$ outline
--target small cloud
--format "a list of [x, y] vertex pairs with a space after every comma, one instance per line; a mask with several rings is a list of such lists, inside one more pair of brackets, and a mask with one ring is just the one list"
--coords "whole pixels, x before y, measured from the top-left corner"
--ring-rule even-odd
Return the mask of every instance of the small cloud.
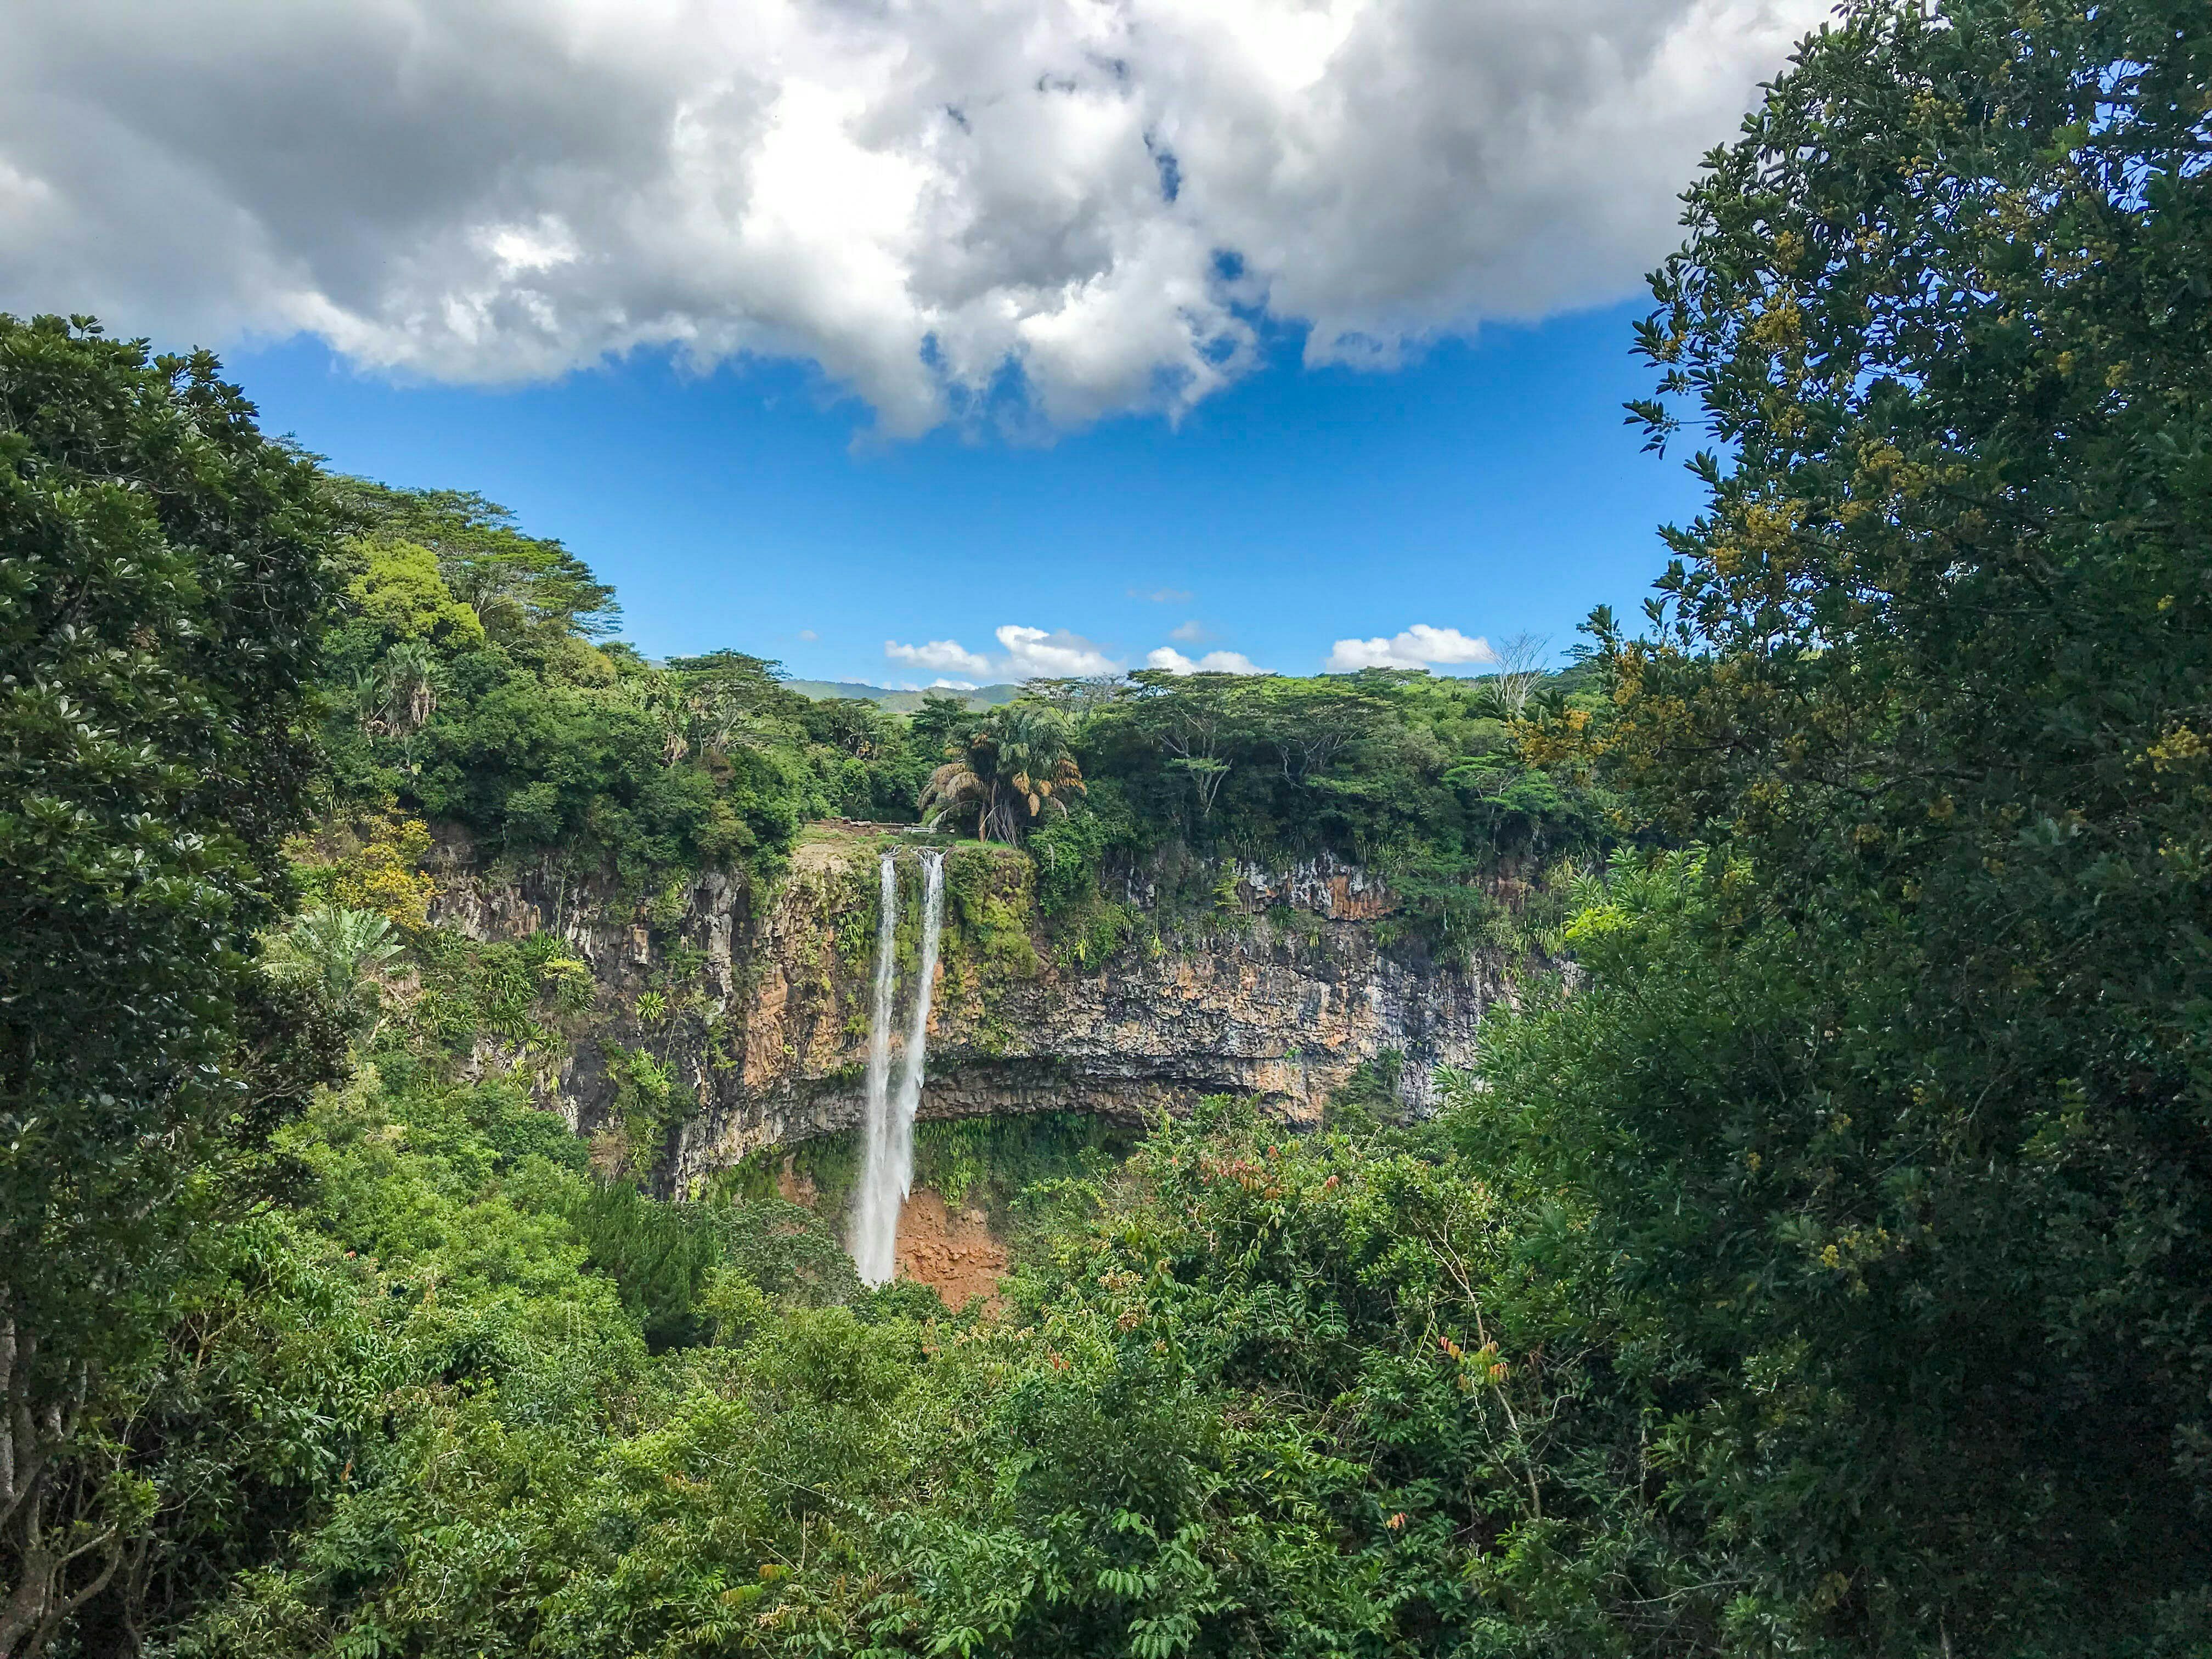
[[974, 682], [940, 678], [932, 681], [929, 690], [944, 689], [968, 691], [977, 689]]
[[[1008, 623], [995, 629], [995, 635], [1005, 650], [1004, 672], [1012, 679], [1097, 676], [1118, 672], [1123, 665], [1108, 656], [1093, 642], [1066, 629], [1050, 630]], [[988, 672], [988, 664], [974, 672]]]
[[887, 659], [937, 672], [946, 677], [937, 683], [954, 689], [970, 690], [987, 681], [1022, 681], [1035, 678], [1066, 678], [1109, 675], [1120, 672], [1124, 665], [1090, 639], [1064, 629], [1053, 630], [1007, 623], [994, 630], [1003, 653], [995, 657], [966, 648], [956, 640], [937, 640], [917, 645], [885, 641], [884, 651]]
[[1146, 661], [1149, 667], [1180, 676], [1200, 672], [1215, 672], [1242, 675], [1256, 675], [1264, 672], [1242, 653], [1228, 651], [1212, 651], [1194, 660], [1171, 647], [1163, 647], [1148, 653]]
[[803, 629], [798, 631], [798, 637], [800, 641], [810, 643], [814, 642], [819, 638], [817, 631], [811, 629]]
[[1147, 592], [1133, 586], [1127, 590], [1129, 597], [1157, 604], [1178, 604], [1188, 602], [1193, 597], [1191, 591], [1165, 587]]
[[885, 641], [884, 653], [888, 659], [939, 672], [956, 672], [980, 678], [990, 674], [992, 665], [988, 659], [979, 653], [968, 651], [954, 640], [931, 641], [919, 646]]
[[1170, 638], [1187, 643], [1197, 643], [1208, 637], [1207, 631], [1202, 623], [1194, 619], [1186, 621], [1170, 632]]
[[1419, 623], [1390, 638], [1336, 640], [1324, 666], [1327, 672], [1351, 672], [1370, 667], [1422, 668], [1435, 665], [1494, 664], [1499, 658], [1485, 638], [1467, 636], [1455, 628], [1438, 628]]

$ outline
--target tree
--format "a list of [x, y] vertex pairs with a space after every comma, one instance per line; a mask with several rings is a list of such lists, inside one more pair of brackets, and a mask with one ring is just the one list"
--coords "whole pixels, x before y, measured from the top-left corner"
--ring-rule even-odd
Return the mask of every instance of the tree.
[[1059, 678], [1035, 678], [1022, 683], [1022, 697], [1048, 704], [1079, 720], [1116, 702], [1127, 693], [1127, 681], [1118, 674]]
[[2212, 1475], [2212, 30], [2200, 8], [2154, 1], [1864, 3], [1813, 41], [1687, 197], [1688, 242], [1653, 279], [1658, 308], [1639, 330], [1660, 392], [1634, 410], [1663, 443], [1686, 398], [1727, 454], [1694, 458], [1711, 505], [1680, 530], [1643, 639], [1595, 622], [1612, 712], [1562, 718], [1547, 743], [1595, 757], [1663, 829], [1711, 848], [1695, 891], [1661, 917], [1625, 911], [1583, 936], [1593, 991], [1521, 1075], [1547, 1136], [1577, 1149], [1596, 1218], [1588, 1237], [1668, 1340], [1675, 1502], [1753, 1543], [1768, 1605], [1867, 1650], [2096, 1651], [2205, 1624]]
[[1389, 719], [1389, 707], [1385, 690], [1359, 678], [1291, 679], [1270, 677], [1250, 688], [1264, 740], [1275, 750], [1285, 781], [1300, 785], [1325, 773], [1345, 747], [1373, 734]]
[[673, 767], [686, 759], [693, 751], [695, 734], [695, 712], [676, 676], [648, 668], [622, 681], [623, 695], [647, 717], [658, 736], [661, 763]]
[[406, 739], [420, 731], [436, 711], [442, 668], [437, 658], [421, 642], [410, 641], [393, 646], [376, 666], [364, 687], [362, 702], [363, 728], [370, 733]]
[[1511, 720], [1522, 719], [1537, 687], [1545, 677], [1544, 661], [1548, 639], [1523, 632], [1505, 639], [1498, 649], [1498, 671], [1485, 678], [1480, 684], [1498, 718]]
[[1084, 792], [1085, 783], [1071, 748], [1071, 732], [1065, 715], [1048, 705], [1019, 702], [991, 713], [969, 741], [966, 755], [941, 765], [925, 783], [919, 802], [925, 821], [933, 823], [974, 811], [978, 839], [1018, 843], [1024, 827], [1050, 811], [1067, 812], [1066, 794]]
[[1164, 670], [1141, 670], [1129, 676], [1135, 690], [1126, 704], [1131, 719], [1166, 751], [1170, 767], [1189, 778], [1202, 822], [1206, 819], [1233, 769], [1236, 750], [1253, 734], [1253, 681], [1249, 677], [1210, 672], [1178, 676]]
[[398, 489], [357, 477], [334, 481], [334, 492], [350, 514], [370, 531], [370, 583], [376, 583], [380, 549], [387, 565], [394, 543], [428, 550], [447, 587], [475, 617], [481, 629], [499, 636], [530, 633], [594, 636], [613, 634], [621, 625], [621, 611], [611, 587], [598, 580], [588, 567], [556, 540], [522, 534], [512, 511], [473, 492], [438, 489]]
[[416, 543], [374, 538], [355, 545], [353, 550], [362, 564], [361, 571], [348, 585], [348, 594], [360, 616], [395, 641], [434, 641], [447, 648], [482, 641], [485, 634], [477, 612], [457, 599], [441, 576], [434, 553]]
[[813, 741], [862, 760], [884, 760], [903, 751], [906, 732], [902, 721], [871, 700], [837, 698], [810, 702], [799, 714], [805, 729]]
[[964, 699], [933, 690], [925, 693], [921, 707], [908, 718], [908, 741], [922, 756], [939, 757], [963, 752], [968, 740], [981, 724], [982, 717], [969, 708]]
[[803, 700], [779, 684], [783, 670], [777, 663], [726, 649], [702, 656], [672, 659], [669, 665], [689, 714], [694, 745], [704, 755], [725, 757], [734, 742], [794, 738], [802, 732]]
[[[331, 586], [332, 517], [312, 464], [255, 429], [252, 410], [207, 354], [152, 356], [143, 343], [108, 341], [89, 319], [0, 318], [0, 1563], [10, 1590], [0, 1613], [0, 1655], [33, 1653], [113, 1570], [145, 1491], [101, 1449], [106, 1419], [161, 1334], [167, 1291], [183, 1268], [210, 1146], [266, 1125], [241, 1075], [240, 1048], [269, 995], [254, 960], [256, 934], [277, 918], [287, 895], [279, 843], [300, 824], [314, 763], [304, 694]], [[277, 1102], [297, 1097], [297, 1078], [262, 1091]]]
[[376, 1005], [372, 975], [402, 951], [389, 920], [373, 912], [326, 905], [295, 915], [270, 946], [270, 969], [277, 977], [313, 983], [337, 1017], [349, 1028], [365, 1024]]

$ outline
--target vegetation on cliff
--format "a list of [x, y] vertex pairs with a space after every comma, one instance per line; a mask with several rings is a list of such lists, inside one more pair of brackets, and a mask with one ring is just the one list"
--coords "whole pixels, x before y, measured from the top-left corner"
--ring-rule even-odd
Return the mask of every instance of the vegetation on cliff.
[[581, 874], [607, 872], [640, 893], [678, 872], [723, 866], [763, 876], [776, 870], [804, 821], [830, 813], [908, 817], [925, 765], [911, 755], [898, 720], [860, 702], [815, 702], [783, 689], [771, 663], [730, 651], [655, 666], [605, 635], [618, 617], [611, 591], [556, 542], [521, 534], [503, 508], [456, 491], [398, 491], [358, 480], [339, 480], [334, 492], [356, 528], [343, 550], [355, 572], [324, 658], [325, 737], [339, 808], [385, 805], [467, 827], [487, 855], [514, 866], [556, 860]]
[[[639, 890], [708, 860], [769, 870], [810, 811], [915, 793], [977, 716], [796, 710], [753, 659], [648, 665], [599, 642], [610, 597], [576, 562], [472, 498], [325, 490], [214, 375], [52, 323], [0, 325], [5, 858], [5, 1227], [0, 1273], [2, 1653], [294, 1654], [2175, 1655], [2212, 1645], [2212, 587], [2211, 34], [2197, 6], [1856, 0], [1705, 169], [1642, 339], [1662, 386], [1641, 414], [1665, 437], [1681, 398], [1726, 448], [1638, 638], [1601, 614], [1581, 678], [1515, 711], [1479, 684], [1140, 677], [1124, 688], [1041, 687], [1087, 791], [1017, 816], [1041, 906], [1097, 924], [1112, 860], [1173, 844], [1194, 875], [1238, 853], [1355, 851], [1446, 896], [1547, 850], [1583, 859], [1558, 893], [1574, 986], [1531, 978], [1432, 1121], [1391, 1127], [1347, 1097], [1325, 1132], [1296, 1139], [1231, 1101], [1154, 1129], [1118, 1170], [1073, 1152], [998, 1315], [953, 1315], [911, 1285], [864, 1291], [823, 1224], [754, 1182], [678, 1206], [613, 1182], [640, 1148], [581, 1143], [528, 1101], [527, 1073], [587, 995], [555, 939], [462, 949], [425, 925], [416, 813], [455, 817], [502, 859], [586, 861]], [[322, 722], [343, 811], [304, 922], [287, 925], [280, 838], [304, 827], [312, 639], [339, 589]], [[644, 1131], [672, 1083], [644, 1049], [608, 1054]], [[482, 1038], [502, 1033], [520, 1073], [471, 1081]], [[1000, 849], [971, 847], [975, 903], [1001, 901]], [[398, 939], [420, 971], [379, 984], [375, 955]], [[343, 1030], [358, 1063], [319, 1091]]]
[[[804, 822], [829, 813], [886, 822], [932, 815], [950, 830], [1031, 848], [1043, 911], [1087, 957], [1129, 933], [1103, 897], [1109, 872], [1163, 860], [1205, 889], [1223, 858], [1283, 862], [1327, 852], [1383, 870], [1401, 897], [1407, 936], [1458, 954], [1521, 939], [1514, 929], [1547, 865], [1600, 855], [1611, 842], [1604, 787], [1526, 763], [1510, 736], [1528, 689], [1507, 675], [1468, 684], [1385, 671], [1314, 678], [1137, 673], [1123, 683], [1036, 683], [1014, 704], [983, 712], [939, 696], [906, 719], [857, 701], [810, 701], [784, 689], [774, 665], [731, 651], [653, 666], [606, 635], [619, 617], [611, 591], [556, 542], [523, 534], [503, 508], [459, 491], [404, 491], [342, 479], [332, 492], [350, 530], [341, 556], [350, 572], [331, 629], [322, 674], [333, 817], [392, 811], [465, 827], [480, 854], [510, 870], [558, 866], [579, 878], [607, 876], [640, 896], [706, 867], [772, 878]], [[1538, 707], [1588, 698], [1589, 675], [1550, 676]]]

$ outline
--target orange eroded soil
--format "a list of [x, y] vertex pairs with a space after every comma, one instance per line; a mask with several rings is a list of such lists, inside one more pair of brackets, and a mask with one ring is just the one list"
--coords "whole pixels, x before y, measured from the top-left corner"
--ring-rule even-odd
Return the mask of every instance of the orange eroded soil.
[[951, 1211], [941, 1194], [926, 1188], [913, 1191], [902, 1212], [896, 1246], [898, 1276], [913, 1279], [935, 1289], [949, 1307], [957, 1310], [978, 1295], [995, 1301], [999, 1279], [1010, 1264], [1007, 1251], [991, 1232], [982, 1212], [974, 1209]]

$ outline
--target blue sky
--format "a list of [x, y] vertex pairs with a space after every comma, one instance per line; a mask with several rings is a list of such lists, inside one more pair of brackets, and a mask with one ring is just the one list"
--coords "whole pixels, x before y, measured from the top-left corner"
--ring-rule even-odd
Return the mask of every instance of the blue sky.
[[890, 7], [828, 0], [441, 0], [434, 5], [374, 0], [106, 0], [17, 9], [0, 64], [0, 311], [97, 314], [114, 333], [222, 349], [268, 419], [345, 469], [397, 483], [476, 489], [572, 545], [620, 589], [635, 642], [655, 657], [728, 646], [780, 659], [798, 676], [900, 684], [1191, 665], [1297, 672], [1381, 662], [1480, 668], [1484, 641], [1541, 634], [1563, 649], [1592, 604], [1632, 608], [1662, 563], [1654, 526], [1697, 506], [1680, 465], [1643, 456], [1620, 408], [1649, 382], [1626, 349], [1642, 276], [1680, 240], [1680, 193], [1832, 0], [907, 0]]
[[939, 430], [905, 441], [878, 437], [870, 409], [800, 363], [757, 361], [686, 374], [658, 353], [510, 391], [403, 383], [354, 369], [313, 340], [228, 355], [270, 429], [290, 432], [341, 468], [398, 483], [473, 488], [515, 508], [530, 531], [559, 536], [620, 589], [631, 640], [655, 657], [728, 646], [777, 659], [799, 677], [926, 684], [935, 674], [885, 659], [884, 643], [948, 640], [994, 656], [1000, 625], [1069, 630], [1131, 665], [1156, 647], [1233, 650], [1277, 672], [1316, 672], [1337, 638], [1394, 635], [1418, 623], [1495, 640], [1527, 630], [1565, 646], [1593, 603], [1632, 610], [1664, 562], [1654, 526], [1695, 512], [1695, 489], [1676, 461], [1643, 454], [1620, 404], [1647, 389], [1647, 372], [1628, 355], [1630, 305], [1437, 344], [1391, 373], [1300, 366], [1295, 340], [1278, 340], [1263, 367], [1182, 416], [1122, 416], [1042, 444]]

